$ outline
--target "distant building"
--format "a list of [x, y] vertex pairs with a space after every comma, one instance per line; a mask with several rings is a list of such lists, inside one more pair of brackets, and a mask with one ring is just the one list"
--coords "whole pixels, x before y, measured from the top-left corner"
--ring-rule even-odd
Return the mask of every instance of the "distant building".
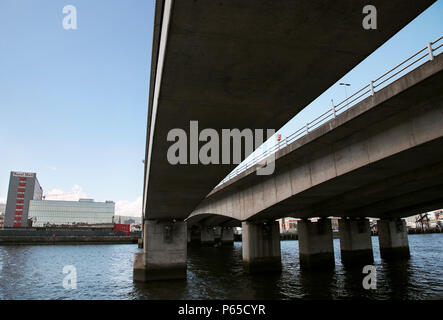
[[0, 228], [1, 230], [4, 226], [4, 217], [6, 206], [6, 204], [4, 204], [0, 203]]
[[36, 177], [36, 173], [18, 172], [10, 172], [10, 179], [4, 221], [4, 228], [23, 227], [28, 227], [28, 217], [29, 205], [31, 200], [41, 200], [42, 198], [43, 191]]
[[291, 217], [287, 217], [278, 220], [280, 228], [280, 232], [282, 232], [295, 231], [297, 227], [297, 219]]
[[138, 224], [136, 225], [143, 223], [140, 221], [142, 221], [141, 217], [126, 216], [122, 216], [118, 215], [114, 217], [115, 223], [127, 224], [131, 225], [132, 224]]
[[437, 221], [438, 220], [443, 219], [443, 209], [441, 209], [433, 212], [435, 220]]
[[425, 228], [425, 229], [434, 227], [436, 226], [439, 219], [443, 219], [443, 210], [439, 210], [433, 211], [416, 215], [408, 217], [405, 219], [408, 227], [413, 229], [418, 228]]
[[31, 200], [29, 208], [29, 219], [32, 219], [32, 227], [59, 226], [91, 225], [104, 224], [112, 224], [114, 221], [115, 207], [115, 203], [111, 201], [101, 202], [95, 202], [91, 199], [81, 199], [78, 201], [65, 201], [43, 200]]

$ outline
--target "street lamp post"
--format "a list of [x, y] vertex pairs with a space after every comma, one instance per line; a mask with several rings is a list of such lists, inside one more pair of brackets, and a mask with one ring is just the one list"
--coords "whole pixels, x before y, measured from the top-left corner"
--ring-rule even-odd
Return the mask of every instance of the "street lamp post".
[[[350, 87], [352, 85], [348, 83], [341, 83], [338, 85], [343, 86], [344, 86], [345, 90], [346, 101], [348, 99], [347, 94], [347, 92], [346, 87]], [[348, 105], [349, 101], [347, 101], [346, 106]]]

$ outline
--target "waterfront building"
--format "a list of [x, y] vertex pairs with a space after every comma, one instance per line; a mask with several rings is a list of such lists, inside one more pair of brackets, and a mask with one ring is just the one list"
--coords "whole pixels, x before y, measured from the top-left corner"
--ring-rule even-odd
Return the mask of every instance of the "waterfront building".
[[282, 233], [290, 231], [295, 231], [297, 226], [297, 219], [291, 217], [287, 217], [285, 218], [279, 219], [280, 231]]
[[31, 200], [29, 208], [29, 219], [32, 219], [32, 227], [61, 226], [72, 226], [89, 225], [110, 224], [114, 223], [115, 205], [114, 201], [99, 202], [95, 202], [91, 199], [81, 199], [77, 201], [39, 200]]
[[0, 203], [0, 228], [1, 230], [4, 226], [4, 217], [6, 206], [6, 204]]
[[142, 219], [141, 216], [128, 216], [116, 215], [114, 221], [115, 219], [115, 223], [129, 224], [130, 225], [132, 224], [139, 225], [142, 223]]
[[441, 219], [443, 219], [443, 210], [441, 209], [439, 210], [433, 211], [412, 216], [406, 218], [406, 223], [409, 228], [416, 229], [430, 229], [434, 228], [438, 225], [437, 221]]
[[4, 228], [21, 227], [28, 227], [28, 218], [29, 204], [31, 200], [41, 200], [42, 198], [43, 191], [39, 183], [35, 173], [21, 172], [16, 172], [12, 171], [10, 174], [9, 186], [4, 221]]

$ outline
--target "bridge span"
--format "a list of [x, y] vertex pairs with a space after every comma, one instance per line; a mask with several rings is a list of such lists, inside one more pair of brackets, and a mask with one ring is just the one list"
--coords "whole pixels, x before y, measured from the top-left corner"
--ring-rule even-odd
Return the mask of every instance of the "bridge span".
[[[308, 1], [262, 1], [258, 3], [254, 0], [188, 1], [157, 0], [156, 4], [148, 115], [143, 205], [144, 225], [144, 250], [134, 258], [134, 281], [143, 281], [186, 277], [186, 219], [206, 196], [236, 165], [205, 165], [201, 164], [171, 165], [167, 159], [167, 151], [171, 143], [166, 138], [169, 131], [177, 128], [189, 132], [190, 121], [197, 120], [201, 128], [211, 128], [220, 133], [223, 128], [253, 129], [258, 128], [279, 128], [435, 1], [427, 0], [410, 2], [375, 0], [371, 3], [380, 12], [378, 24], [383, 26], [374, 32], [362, 29], [362, 8], [367, 4], [365, 0], [324, 2]], [[250, 215], [265, 220], [273, 216], [269, 211]], [[244, 220], [248, 213], [240, 218]]]
[[[332, 231], [328, 217], [342, 217], [340, 224], [349, 228], [347, 237], [350, 246], [363, 242], [369, 262], [372, 257], [368, 217], [379, 219], [379, 232], [382, 257], [400, 251], [404, 256], [409, 254], [405, 223], [400, 218], [443, 207], [442, 183], [443, 168], [443, 53], [397, 80], [276, 153], [274, 174], [267, 176], [255, 175], [257, 164], [215, 189], [200, 203], [187, 220], [188, 224], [211, 225], [237, 225], [241, 222], [246, 237], [243, 241], [244, 257], [273, 255], [279, 262], [279, 247], [274, 244], [275, 252], [245, 252], [261, 240], [251, 239], [247, 236], [268, 225], [276, 234], [270, 238], [279, 241], [277, 219], [288, 216], [303, 219], [299, 222], [300, 250], [315, 237], [319, 241], [317, 228], [323, 223], [322, 231], [327, 235], [316, 248], [305, 248], [305, 258], [301, 257], [301, 262], [311, 266], [333, 264]], [[327, 257], [314, 258], [326, 249]], [[324, 218], [314, 223], [307, 220], [313, 217]], [[361, 232], [351, 229], [359, 225]]]

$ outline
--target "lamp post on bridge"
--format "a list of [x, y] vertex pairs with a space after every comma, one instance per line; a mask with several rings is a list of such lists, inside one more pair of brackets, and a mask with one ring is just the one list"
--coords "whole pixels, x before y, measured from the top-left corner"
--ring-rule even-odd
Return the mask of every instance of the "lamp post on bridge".
[[[345, 90], [346, 101], [348, 99], [347, 94], [347, 92], [346, 87], [350, 87], [352, 85], [348, 83], [341, 83], [338, 85], [343, 86], [344, 86]], [[349, 102], [347, 102], [346, 104], [347, 106]]]

